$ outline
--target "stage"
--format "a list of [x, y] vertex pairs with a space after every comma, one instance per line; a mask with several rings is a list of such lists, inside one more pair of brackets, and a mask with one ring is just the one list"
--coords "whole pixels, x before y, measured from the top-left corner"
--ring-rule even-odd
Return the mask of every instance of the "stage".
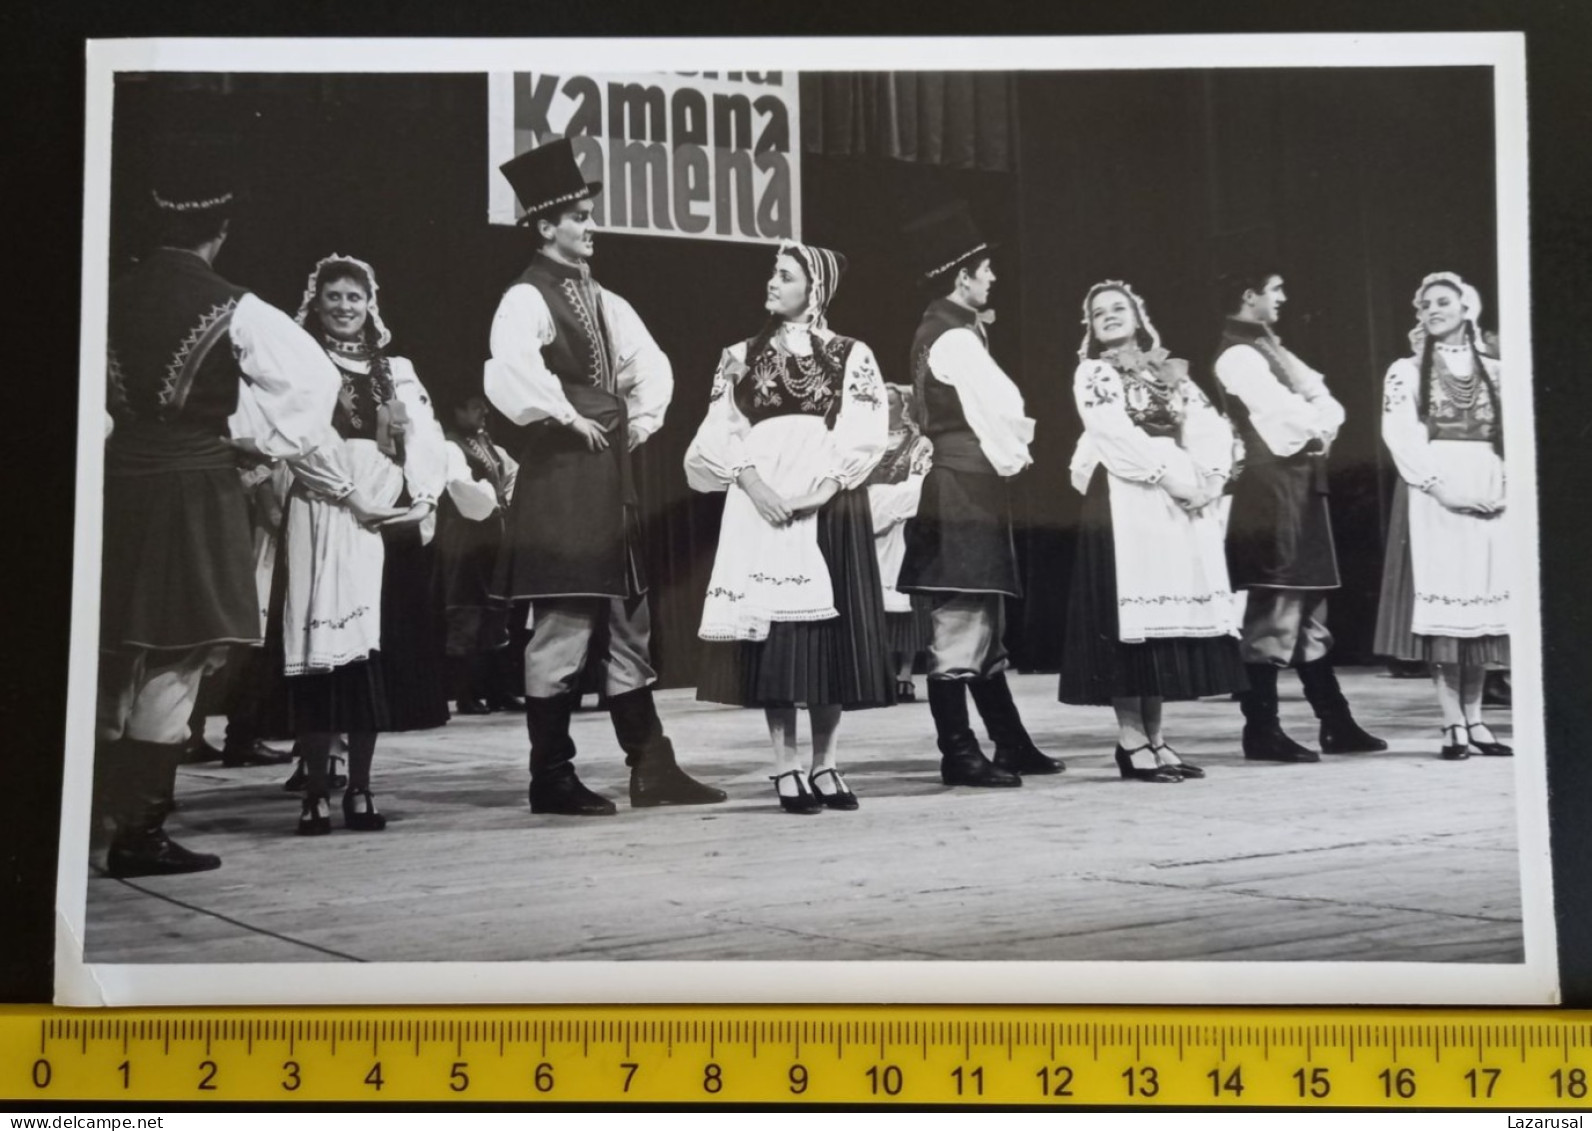
[[[1361, 723], [1392, 743], [1387, 754], [1328, 756], [1315, 765], [1247, 764], [1238, 752], [1239, 708], [1225, 699], [1167, 706], [1168, 739], [1209, 777], [1168, 786], [1121, 781], [1112, 760], [1111, 711], [1058, 705], [1053, 674], [1014, 676], [1014, 692], [1038, 745], [1068, 762], [1068, 772], [1001, 791], [942, 787], [921, 676], [918, 703], [846, 716], [840, 734], [840, 762], [862, 808], [794, 817], [776, 808], [762, 714], [696, 703], [690, 690], [659, 692], [659, 707], [684, 767], [731, 794], [719, 807], [629, 810], [625, 770], [605, 712], [580, 711], [572, 726], [583, 780], [621, 804], [616, 818], [534, 817], [527, 808], [525, 720], [512, 714], [456, 718], [440, 730], [381, 738], [373, 786], [391, 824], [379, 835], [344, 831], [335, 795], [331, 836], [294, 837], [299, 798], [281, 791], [287, 768], [184, 767], [168, 829], [187, 846], [223, 856], [218, 872], [130, 881], [90, 877], [85, 960], [96, 963], [489, 960], [1191, 960], [1511, 963], [1523, 958], [1513, 759], [1438, 760], [1439, 716], [1431, 684], [1365, 668], [1340, 673]], [[1283, 723], [1295, 737], [1314, 746], [1315, 727], [1292, 674], [1283, 675]], [[1490, 710], [1487, 718], [1507, 742], [1509, 712]], [[219, 744], [223, 719], [211, 719], [210, 739]]]

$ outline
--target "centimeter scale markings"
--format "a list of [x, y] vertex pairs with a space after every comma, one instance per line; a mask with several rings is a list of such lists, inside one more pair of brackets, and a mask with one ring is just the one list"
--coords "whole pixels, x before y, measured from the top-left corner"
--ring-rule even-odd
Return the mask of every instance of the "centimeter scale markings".
[[861, 1007], [752, 1006], [572, 1007], [512, 1007], [65, 1011], [43, 1007], [0, 1007], [0, 1101], [450, 1101], [1070, 1104], [1331, 1107], [1592, 1107], [1592, 1014], [1485, 1011], [893, 1006]]

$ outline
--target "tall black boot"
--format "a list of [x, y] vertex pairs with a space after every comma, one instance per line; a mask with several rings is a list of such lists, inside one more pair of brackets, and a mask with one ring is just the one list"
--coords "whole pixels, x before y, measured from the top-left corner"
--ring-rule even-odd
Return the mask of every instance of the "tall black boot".
[[725, 792], [696, 781], [677, 765], [671, 741], [664, 735], [650, 688], [642, 688], [611, 697], [607, 701], [616, 737], [630, 768], [630, 801], [633, 808], [673, 805], [713, 804], [726, 801]]
[[573, 764], [576, 749], [569, 733], [570, 720], [575, 700], [572, 694], [526, 700], [527, 727], [531, 743], [529, 800], [531, 812], [580, 816], [614, 815], [617, 811], [614, 803], [585, 787], [578, 779]]
[[446, 658], [446, 667], [455, 705], [454, 713], [461, 715], [481, 715], [489, 713], [490, 707], [481, 698], [480, 661], [478, 654], [463, 656], [450, 656]]
[[1330, 657], [1324, 656], [1318, 659], [1296, 665], [1303, 691], [1320, 723], [1319, 738], [1322, 752], [1334, 754], [1385, 751], [1388, 743], [1363, 730], [1355, 721], [1338, 681]]
[[187, 743], [161, 744], [123, 739], [116, 754], [123, 761], [117, 772], [119, 797], [117, 831], [107, 854], [107, 874], [119, 878], [190, 873], [220, 868], [221, 861], [217, 856], [190, 851], [168, 838], [162, 824], [171, 806], [177, 769], [187, 755]]
[[969, 682], [969, 690], [994, 744], [993, 763], [1000, 768], [1019, 775], [1048, 775], [1064, 772], [1065, 763], [1046, 755], [1035, 746], [1025, 728], [1011, 692], [1005, 673], [1001, 672], [991, 677]]
[[1241, 705], [1245, 720], [1242, 738], [1243, 753], [1246, 759], [1298, 763], [1320, 761], [1319, 754], [1297, 743], [1286, 734], [1280, 726], [1277, 684], [1279, 668], [1269, 663], [1247, 663], [1245, 667], [1251, 689], [1242, 696]]
[[966, 685], [960, 680], [930, 678], [927, 682], [930, 708], [936, 727], [938, 746], [941, 756], [941, 781], [948, 786], [1007, 787], [1021, 786], [1022, 780], [1019, 775], [996, 765], [985, 757], [969, 724]]

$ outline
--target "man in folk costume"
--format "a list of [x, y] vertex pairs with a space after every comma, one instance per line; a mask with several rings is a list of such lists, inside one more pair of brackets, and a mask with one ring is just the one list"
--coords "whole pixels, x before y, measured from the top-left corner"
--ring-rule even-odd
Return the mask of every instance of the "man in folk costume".
[[1320, 722], [1319, 741], [1324, 753], [1344, 753], [1386, 750], [1387, 744], [1358, 727], [1338, 683], [1330, 655], [1333, 639], [1326, 623], [1328, 594], [1340, 584], [1328, 504], [1327, 459], [1345, 415], [1320, 375], [1283, 346], [1273, 328], [1287, 299], [1281, 275], [1263, 271], [1224, 277], [1222, 299], [1226, 316], [1214, 368], [1223, 404], [1245, 447], [1245, 466], [1234, 487], [1226, 540], [1233, 590], [1248, 589], [1240, 646], [1251, 688], [1241, 698], [1245, 721], [1242, 744], [1246, 759], [1289, 762], [1317, 762], [1320, 755], [1287, 736], [1279, 722], [1278, 677], [1281, 668], [1297, 667], [1304, 692]]
[[[933, 465], [924, 481], [917, 514], [907, 525], [905, 554], [897, 584], [899, 592], [924, 595], [930, 605], [931, 639], [928, 651], [928, 695], [940, 749], [942, 781], [948, 785], [1005, 787], [1021, 785], [1022, 774], [1054, 774], [1066, 768], [1034, 747], [1006, 682], [1005, 598], [1022, 596], [1011, 525], [1007, 480], [1029, 466], [1033, 423], [1025, 414], [1020, 392], [990, 355], [985, 324], [993, 315], [987, 308], [995, 275], [990, 263], [992, 249], [962, 205], [939, 208], [908, 225], [903, 233], [914, 250], [920, 276], [933, 294], [912, 344], [911, 369], [920, 424], [933, 446]], [[995, 747], [993, 762], [985, 756], [970, 725], [966, 699], [970, 692]]]
[[[107, 394], [112, 430], [106, 445], [95, 825], [108, 819], [116, 828], [105, 859], [110, 875], [123, 877], [194, 872], [219, 867], [217, 856], [190, 851], [169, 838], [163, 829], [201, 680], [224, 664], [229, 646], [262, 641], [249, 509], [235, 464], [237, 450], [288, 461], [295, 474], [340, 497], [354, 494], [330, 420], [341, 382], [323, 350], [294, 320], [217, 274], [212, 265], [227, 237], [233, 198], [216, 147], [193, 144], [176, 151], [151, 195], [161, 225], [160, 246], [110, 289]], [[353, 497], [349, 505], [372, 522], [390, 513]]]
[[594, 282], [588, 263], [593, 253], [593, 202], [602, 182], [585, 182], [567, 139], [556, 139], [518, 156], [502, 166], [541, 245], [531, 264], [502, 297], [493, 324], [483, 386], [491, 403], [515, 425], [527, 426], [493, 590], [502, 599], [533, 602], [533, 634], [524, 656], [533, 812], [589, 816], [614, 814], [614, 803], [583, 786], [575, 773], [569, 720], [579, 698], [579, 676], [596, 648], [615, 733], [631, 770], [629, 790], [632, 807], [722, 802], [726, 794], [694, 780], [678, 767], [653, 703], [650, 620], [631, 453], [660, 427], [674, 390], [671, 365], [629, 303]]

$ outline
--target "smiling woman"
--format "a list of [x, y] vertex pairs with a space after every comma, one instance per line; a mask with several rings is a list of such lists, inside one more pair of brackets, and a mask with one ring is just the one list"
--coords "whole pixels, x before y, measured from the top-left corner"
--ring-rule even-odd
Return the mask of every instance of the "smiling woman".
[[448, 719], [440, 672], [440, 634], [431, 621], [429, 546], [446, 465], [445, 442], [428, 397], [408, 360], [385, 353], [391, 336], [380, 315], [374, 271], [361, 260], [335, 255], [320, 260], [309, 279], [297, 319], [320, 340], [342, 381], [333, 420], [358, 486], [378, 507], [364, 516], [301, 482], [293, 486], [284, 516], [281, 556], [270, 603], [266, 659], [280, 680], [269, 698], [264, 729], [273, 737], [293, 737], [305, 771], [306, 794], [297, 833], [320, 836], [330, 831], [328, 768], [331, 748], [341, 735], [348, 746], [349, 774], [342, 805], [345, 826], [352, 831], [380, 831], [387, 824], [370, 791], [371, 766], [378, 732], [434, 728]]

